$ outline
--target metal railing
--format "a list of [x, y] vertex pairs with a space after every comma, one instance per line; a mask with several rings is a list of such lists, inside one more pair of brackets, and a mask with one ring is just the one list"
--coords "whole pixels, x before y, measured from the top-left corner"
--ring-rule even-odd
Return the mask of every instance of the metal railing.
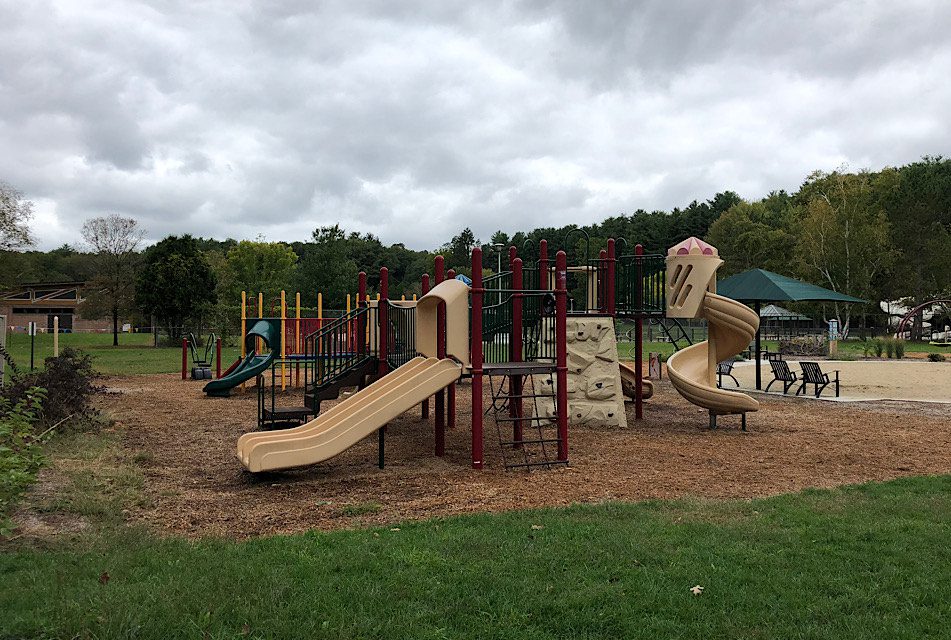
[[618, 256], [615, 268], [615, 297], [617, 313], [621, 315], [633, 314], [656, 315], [664, 315], [666, 311], [665, 284], [666, 266], [665, 256], [657, 254]]
[[378, 334], [377, 323], [377, 309], [369, 306], [362, 306], [324, 325], [321, 329], [306, 336], [304, 353], [305, 373], [305, 391], [311, 391], [331, 384], [340, 377], [374, 357], [373, 351]]
[[484, 306], [482, 311], [483, 361], [488, 363], [508, 362], [514, 360], [513, 339], [513, 319], [516, 298], [520, 299], [522, 307], [522, 322], [521, 333], [522, 361], [553, 361], [555, 357], [554, 324], [555, 301], [553, 292], [541, 290], [507, 290], [500, 292], [505, 296], [501, 302]]
[[416, 306], [405, 306], [389, 301], [385, 301], [387, 308], [388, 337], [386, 359], [390, 369], [395, 369], [408, 362], [417, 355], [415, 339], [416, 333]]

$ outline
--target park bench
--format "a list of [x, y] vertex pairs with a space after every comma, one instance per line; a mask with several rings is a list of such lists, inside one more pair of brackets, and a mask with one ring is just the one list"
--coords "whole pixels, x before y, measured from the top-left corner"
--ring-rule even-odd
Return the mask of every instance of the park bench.
[[722, 388], [723, 384], [723, 377], [728, 377], [732, 379], [738, 388], [740, 386], [738, 381], [732, 373], [732, 370], [734, 365], [734, 361], [724, 361], [717, 364], [717, 386]]
[[839, 397], [840, 390], [838, 370], [832, 371], [834, 378], [830, 378], [829, 374], [823, 372], [817, 362], [800, 362], [800, 366], [802, 370], [802, 383], [796, 393], [801, 393], [805, 394], [806, 389], [806, 385], [811, 384], [815, 386], [814, 396], [818, 398], [824, 389], [830, 384], [834, 384], [835, 392], [835, 397]]
[[773, 383], [780, 382], [783, 386], [783, 393], [786, 394], [795, 383], [799, 381], [795, 372], [791, 371], [786, 361], [779, 359], [771, 359], [769, 362], [773, 373], [774, 379], [767, 385], [766, 390], [768, 392]]

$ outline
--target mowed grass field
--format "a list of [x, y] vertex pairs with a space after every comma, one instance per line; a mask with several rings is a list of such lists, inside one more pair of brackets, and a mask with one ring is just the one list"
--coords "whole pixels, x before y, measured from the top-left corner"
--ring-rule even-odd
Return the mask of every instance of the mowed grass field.
[[[181, 370], [181, 347], [154, 347], [152, 334], [120, 334], [118, 347], [112, 346], [113, 334], [95, 333], [64, 333], [59, 336], [60, 349], [68, 346], [84, 350], [92, 356], [96, 370], [107, 375], [173, 373]], [[30, 336], [23, 333], [7, 333], [7, 349], [21, 370], [28, 370], [30, 362]], [[35, 337], [34, 354], [34, 365], [42, 368], [44, 359], [53, 354], [53, 334], [39, 334]], [[222, 370], [226, 369], [240, 354], [239, 347], [224, 347], [222, 351]], [[189, 356], [189, 368], [192, 361]]]
[[140, 530], [121, 527], [37, 547], [8, 545], [0, 557], [0, 637], [409, 638], [829, 638], [947, 638], [951, 601], [946, 595], [951, 575], [951, 477], [922, 477], [747, 501], [658, 501], [475, 515], [370, 529], [273, 537], [244, 542], [156, 538]]

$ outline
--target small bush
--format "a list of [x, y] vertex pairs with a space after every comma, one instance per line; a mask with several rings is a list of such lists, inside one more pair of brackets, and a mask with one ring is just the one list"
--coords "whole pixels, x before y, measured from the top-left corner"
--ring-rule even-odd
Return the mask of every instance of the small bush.
[[881, 358], [883, 355], [885, 347], [883, 338], [877, 338], [872, 341], [873, 343], [873, 349], [876, 357]]
[[904, 339], [896, 339], [894, 342], [895, 357], [898, 359], [903, 359], [905, 355], [905, 351], [906, 345]]
[[893, 358], [894, 354], [895, 343], [894, 339], [889, 337], [889, 338], [882, 338], [885, 353], [886, 357], [890, 359]]
[[926, 358], [931, 362], [945, 362], [946, 358], [944, 354], [938, 353], [929, 353]]
[[864, 357], [868, 357], [874, 352], [875, 348], [875, 340], [863, 340], [862, 350]]
[[68, 347], [63, 349], [60, 356], [47, 358], [45, 362], [45, 369], [36, 373], [24, 374], [18, 372], [13, 376], [10, 384], [3, 388], [2, 394], [11, 404], [15, 404], [27, 396], [31, 388], [44, 388], [46, 400], [37, 415], [38, 425], [42, 428], [48, 428], [64, 420], [73, 425], [87, 425], [93, 423], [98, 411], [92, 406], [92, 397], [102, 389], [94, 384], [96, 375], [93, 369], [91, 356], [72, 348]]
[[0, 536], [8, 535], [10, 528], [8, 518], [9, 512], [19, 496], [35, 481], [36, 475], [44, 460], [41, 439], [34, 431], [45, 395], [43, 390], [34, 387], [25, 390], [21, 398], [14, 402], [7, 398], [0, 396]]

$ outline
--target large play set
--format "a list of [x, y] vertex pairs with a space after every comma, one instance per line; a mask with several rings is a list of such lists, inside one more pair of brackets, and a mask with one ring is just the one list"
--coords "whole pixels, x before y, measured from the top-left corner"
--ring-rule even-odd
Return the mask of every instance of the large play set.
[[[367, 295], [366, 273], [360, 272], [355, 306], [340, 316], [308, 325], [298, 316], [289, 324], [282, 295], [280, 317], [247, 317], [243, 310], [244, 355], [228, 371], [203, 387], [208, 396], [227, 396], [234, 389], [254, 383], [258, 398], [258, 431], [240, 436], [236, 456], [250, 472], [274, 471], [316, 464], [341, 453], [375, 432], [379, 439], [379, 465], [383, 466], [386, 423], [416, 407], [429, 419], [432, 399], [435, 455], [444, 455], [446, 429], [456, 427], [456, 388], [462, 378], [471, 378], [471, 465], [482, 469], [486, 426], [494, 424], [505, 468], [551, 467], [568, 463], [568, 425], [626, 426], [625, 396], [633, 401], [636, 420], [654, 389], [643, 377], [643, 322], [662, 317], [706, 319], [709, 340], [678, 350], [667, 362], [668, 379], [683, 398], [709, 411], [711, 428], [719, 415], [739, 414], [745, 430], [747, 412], [758, 410], [757, 401], [742, 393], [717, 388], [717, 363], [745, 351], [760, 321], [749, 307], [716, 294], [716, 272], [722, 263], [715, 248], [692, 237], [662, 255], [645, 254], [638, 244], [631, 253], [616, 250], [627, 243], [610, 240], [594, 260], [583, 257], [569, 264], [565, 250], [549, 259], [547, 241], [539, 242], [535, 259], [525, 264], [511, 246], [507, 270], [482, 278], [482, 249], [472, 250], [471, 279], [445, 271], [442, 256], [436, 256], [433, 287], [425, 274], [419, 300], [389, 299], [387, 268], [380, 269], [380, 295], [374, 300]], [[634, 366], [619, 362], [615, 320], [630, 319], [634, 324]], [[303, 389], [301, 395], [278, 391], [297, 385]], [[287, 404], [288, 396], [303, 398], [299, 404]], [[322, 411], [322, 402], [339, 400]], [[207, 351], [201, 361], [211, 366]]]

